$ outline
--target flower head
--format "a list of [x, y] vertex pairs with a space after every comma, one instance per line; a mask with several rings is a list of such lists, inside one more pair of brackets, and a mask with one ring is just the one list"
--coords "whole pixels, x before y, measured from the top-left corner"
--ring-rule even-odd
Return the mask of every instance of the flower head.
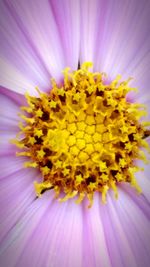
[[[149, 165], [146, 164], [149, 157], [147, 149], [149, 142], [149, 116], [149, 21], [150, 1], [87, 0], [0, 0], [0, 35], [1, 39], [0, 60], [0, 170], [0, 265], [4, 267], [101, 267], [148, 267], [150, 260], [150, 211], [149, 207], [150, 199]], [[145, 104], [148, 108], [148, 115], [145, 119]], [[93, 62], [92, 66], [88, 64], [83, 62]], [[138, 88], [138, 92], [134, 92], [133, 88]], [[61, 201], [56, 200], [56, 195]], [[114, 193], [118, 200], [114, 199]], [[142, 194], [137, 194], [137, 190]]]

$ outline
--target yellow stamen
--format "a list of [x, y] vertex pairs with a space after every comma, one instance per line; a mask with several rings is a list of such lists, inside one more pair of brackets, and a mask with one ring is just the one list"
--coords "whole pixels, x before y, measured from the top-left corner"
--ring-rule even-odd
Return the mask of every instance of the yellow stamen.
[[19, 124], [20, 130], [20, 134], [24, 136], [21, 140], [14, 140], [11, 142], [24, 151], [17, 153], [17, 156], [27, 156], [31, 161], [25, 162], [25, 167], [29, 167], [38, 168], [41, 172], [44, 180], [40, 183], [34, 182], [35, 189], [37, 196], [41, 196], [43, 190], [54, 189], [57, 198], [61, 192], [65, 193], [65, 197], [59, 201], [65, 201], [78, 195], [76, 203], [81, 203], [86, 196], [89, 201], [89, 207], [91, 207], [93, 202], [95, 192], [99, 192], [102, 198], [102, 202], [106, 202], [107, 191], [111, 188], [114, 192], [116, 198], [118, 198], [118, 192], [117, 187], [119, 183], [124, 182], [130, 183], [139, 193], [141, 190], [135, 179], [135, 172], [140, 170], [135, 164], [135, 159], [140, 159], [147, 163], [147, 160], [143, 149], [149, 150], [149, 146], [145, 139], [150, 132], [147, 128], [150, 124], [149, 122], [138, 122], [141, 117], [146, 115], [145, 106], [137, 103], [129, 103], [126, 99], [126, 94], [135, 88], [130, 88], [128, 84], [130, 79], [121, 83], [121, 76], [119, 75], [109, 84], [105, 84], [103, 78], [107, 76], [102, 73], [93, 73], [88, 70], [93, 64], [85, 62], [79, 70], [72, 72], [67, 68], [63, 71], [64, 75], [64, 83], [59, 85], [52, 79], [52, 90], [48, 93], [43, 93], [37, 88], [38, 98], [26, 94], [27, 106], [21, 108], [26, 115], [22, 114], [20, 116], [25, 122]]

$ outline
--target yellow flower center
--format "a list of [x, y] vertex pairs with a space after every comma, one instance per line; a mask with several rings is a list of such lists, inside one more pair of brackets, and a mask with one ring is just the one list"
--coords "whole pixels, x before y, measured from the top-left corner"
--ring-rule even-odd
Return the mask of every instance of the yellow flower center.
[[64, 70], [64, 80], [63, 84], [59, 85], [52, 79], [52, 88], [48, 94], [40, 92], [37, 88], [40, 97], [34, 97], [26, 94], [28, 106], [20, 108], [25, 112], [21, 116], [25, 123], [20, 122], [19, 126], [24, 137], [13, 141], [23, 151], [17, 153], [17, 155], [30, 157], [30, 161], [25, 163], [25, 167], [30, 167], [37, 168], [41, 171], [43, 179], [41, 183], [34, 182], [36, 193], [38, 197], [46, 189], [54, 188], [57, 197], [62, 191], [66, 195], [59, 200], [64, 201], [78, 195], [76, 202], [80, 204], [86, 195], [90, 201], [89, 206], [93, 205], [92, 204], [94, 192], [100, 192], [102, 196], [102, 201], [106, 202], [106, 195], [109, 188], [113, 189], [116, 197], [118, 196], [117, 189], [117, 185], [122, 182], [128, 182], [140, 192], [142, 192], [136, 181], [134, 173], [140, 169], [135, 164], [135, 159], [141, 159], [147, 162], [144, 152], [139, 149], [143, 147], [149, 150], [148, 145], [144, 138], [148, 130], [146, 128], [149, 123], [140, 123], [139, 119], [146, 114], [145, 107], [139, 104], [129, 103], [126, 99], [126, 94], [133, 89], [128, 86], [129, 80], [120, 82], [120, 75], [112, 82], [109, 84], [104, 83], [104, 74], [100, 73], [93, 73], [88, 70], [92, 63], [84, 63], [80, 69], [71, 73], [68, 68]]

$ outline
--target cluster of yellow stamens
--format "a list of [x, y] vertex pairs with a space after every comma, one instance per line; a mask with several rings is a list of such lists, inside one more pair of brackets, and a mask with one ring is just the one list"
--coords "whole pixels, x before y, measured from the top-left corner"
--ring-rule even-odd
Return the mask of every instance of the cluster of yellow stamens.
[[144, 148], [148, 149], [148, 144], [144, 138], [147, 131], [146, 127], [150, 123], [140, 123], [139, 119], [146, 114], [145, 107], [139, 104], [129, 103], [126, 99], [126, 94], [133, 89], [128, 86], [129, 80], [120, 82], [120, 75], [110, 84], [104, 84], [104, 74], [100, 73], [93, 73], [88, 70], [92, 63], [84, 63], [80, 69], [71, 73], [68, 68], [64, 70], [64, 82], [60, 86], [52, 79], [52, 88], [49, 93], [40, 92], [37, 88], [40, 97], [34, 97], [26, 94], [28, 106], [20, 108], [25, 112], [21, 116], [25, 123], [20, 122], [19, 126], [24, 137], [13, 141], [23, 151], [16, 154], [19, 156], [27, 156], [31, 160], [25, 163], [26, 167], [38, 168], [42, 172], [43, 181], [40, 183], [35, 182], [35, 189], [38, 196], [46, 189], [54, 188], [57, 197], [61, 192], [65, 193], [65, 197], [60, 199], [63, 201], [78, 195], [76, 202], [79, 203], [87, 196], [90, 202], [91, 207], [93, 198], [94, 192], [101, 192], [102, 196], [102, 201], [105, 202], [108, 189], [112, 188], [117, 198], [117, 184], [121, 182], [128, 182], [140, 192], [141, 190], [136, 181], [134, 173], [140, 169], [135, 165], [135, 159], [141, 159], [147, 162], [144, 152], [140, 148]]

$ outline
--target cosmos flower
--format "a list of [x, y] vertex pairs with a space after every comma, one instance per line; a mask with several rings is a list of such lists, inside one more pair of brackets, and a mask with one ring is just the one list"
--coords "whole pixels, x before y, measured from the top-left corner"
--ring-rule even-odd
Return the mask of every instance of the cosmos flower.
[[[150, 1], [140, 1], [64, 0], [25, 0], [1, 0], [0, 5], [0, 34], [1, 38], [0, 61], [1, 66], [0, 79], [0, 110], [1, 114], [0, 121], [0, 206], [0, 264], [4, 267], [22, 267], [26, 266], [39, 267], [135, 267], [149, 267], [150, 257], [150, 209], [149, 205], [150, 197], [149, 165], [138, 161], [138, 166], [145, 169], [135, 174], [137, 181], [142, 193], [138, 195], [134, 188], [127, 182], [118, 183], [118, 201], [114, 197], [114, 190], [108, 190], [106, 205], [101, 200], [100, 193], [96, 191], [92, 201], [92, 207], [88, 208], [88, 201], [85, 197], [80, 204], [76, 204], [77, 197], [68, 199], [63, 203], [54, 198], [56, 192], [53, 188], [42, 193], [42, 197], [37, 197], [33, 184], [34, 181], [41, 183], [41, 172], [36, 168], [24, 168], [24, 164], [27, 160], [27, 154], [16, 157], [16, 146], [9, 140], [17, 140], [16, 136], [20, 130], [18, 126], [20, 107], [26, 106], [24, 94], [28, 91], [26, 97], [39, 118], [43, 116], [40, 112], [39, 96], [35, 87], [40, 88], [41, 100], [45, 92], [49, 92], [52, 86], [58, 89], [53, 79], [62, 87], [63, 81], [63, 71], [66, 67], [70, 67], [73, 78], [77, 76], [80, 81], [81, 67], [84, 62], [93, 62], [93, 68], [87, 75], [87, 70], [83, 73], [83, 78], [93, 79], [92, 73], [108, 73], [104, 85], [106, 89], [103, 94], [106, 95], [113, 86], [112, 82], [121, 74], [121, 80], [126, 81], [130, 77], [135, 78], [130, 81], [130, 88], [138, 88], [138, 92], [130, 92], [127, 96], [129, 103], [138, 103], [145, 104], [149, 107], [150, 102], [149, 91], [149, 19]], [[20, 143], [29, 148], [30, 139], [30, 153], [35, 146], [34, 136], [25, 135]], [[54, 116], [54, 123], [57, 118], [57, 109], [58, 102], [47, 97], [51, 104], [51, 111]], [[53, 141], [53, 146], [56, 150], [55, 141], [59, 140], [59, 132], [54, 136], [53, 132], [49, 132], [49, 139]], [[80, 91], [76, 90], [76, 94], [73, 104], [78, 103]], [[92, 85], [88, 91], [87, 96], [94, 94]], [[83, 171], [77, 174], [79, 184], [83, 174]], [[95, 92], [95, 96], [101, 98], [102, 92]], [[43, 167], [37, 157], [35, 163]], [[97, 103], [94, 112], [98, 112], [99, 107]], [[26, 123], [32, 118], [26, 115]], [[39, 159], [45, 151], [40, 150]], [[66, 167], [64, 177], [70, 169]], [[69, 81], [66, 86], [72, 89]], [[84, 146], [83, 142], [79, 142], [79, 146]], [[60, 169], [59, 160], [56, 166]], [[74, 91], [71, 91], [73, 97], [75, 96]], [[49, 145], [46, 139], [45, 146]], [[149, 115], [145, 120], [150, 120]], [[125, 164], [122, 160], [120, 164]], [[30, 130], [34, 130], [31, 126]]]

